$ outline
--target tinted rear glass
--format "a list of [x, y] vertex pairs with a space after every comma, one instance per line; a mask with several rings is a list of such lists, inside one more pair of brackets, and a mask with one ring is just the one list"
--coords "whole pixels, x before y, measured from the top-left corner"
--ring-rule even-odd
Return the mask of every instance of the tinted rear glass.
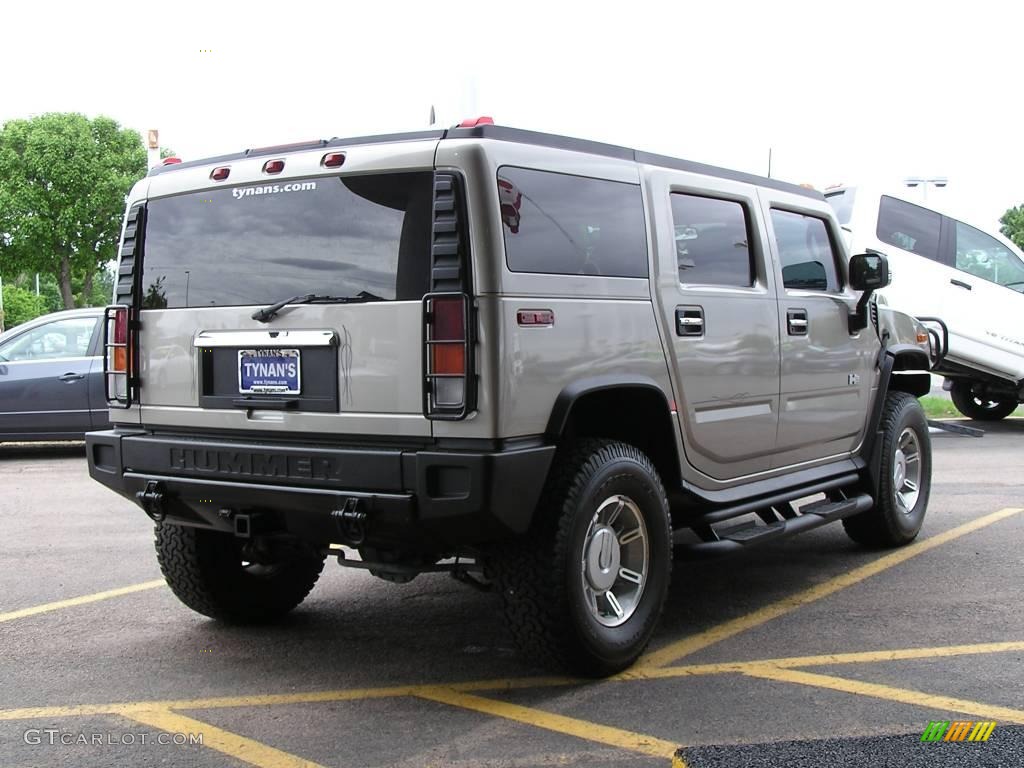
[[876, 235], [881, 241], [934, 260], [940, 260], [939, 255], [941, 216], [937, 213], [928, 209], [887, 196], [881, 197]]
[[417, 300], [428, 290], [432, 173], [407, 173], [366, 176], [331, 177], [222, 188], [151, 200], [147, 207], [142, 290], [144, 308], [170, 308], [190, 306], [268, 304], [291, 296], [312, 293], [351, 297], [364, 290], [386, 299]]
[[641, 192], [638, 185], [513, 167], [502, 167], [497, 174], [508, 268], [516, 272], [526, 272], [621, 277], [646, 277], [648, 273], [646, 238]]

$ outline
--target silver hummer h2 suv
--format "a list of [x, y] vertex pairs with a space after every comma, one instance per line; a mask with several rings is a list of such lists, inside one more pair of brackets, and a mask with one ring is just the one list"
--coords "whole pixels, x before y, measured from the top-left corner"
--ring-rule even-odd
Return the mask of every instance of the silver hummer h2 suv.
[[615, 146], [507, 128], [477, 119], [448, 130], [291, 144], [156, 168], [130, 192], [113, 306], [106, 311], [106, 375], [114, 429], [87, 435], [91, 477], [135, 501], [155, 521], [157, 558], [172, 590], [192, 610], [227, 621], [266, 621], [295, 608], [314, 586], [327, 555], [396, 582], [441, 569], [498, 593], [514, 639], [525, 652], [584, 674], [607, 675], [631, 665], [649, 641], [666, 598], [673, 556], [727, 554], [841, 519], [854, 541], [875, 546], [902, 546], [916, 537], [925, 515], [932, 469], [928, 428], [917, 397], [929, 390], [930, 339], [924, 326], [871, 300], [871, 291], [888, 283], [888, 264], [880, 254], [848, 256], [833, 212], [819, 193], [781, 182]]

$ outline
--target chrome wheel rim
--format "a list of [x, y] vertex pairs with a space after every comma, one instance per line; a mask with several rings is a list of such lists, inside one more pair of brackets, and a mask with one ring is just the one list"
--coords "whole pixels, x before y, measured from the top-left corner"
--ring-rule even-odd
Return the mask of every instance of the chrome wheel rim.
[[590, 522], [584, 539], [580, 570], [584, 599], [590, 613], [597, 622], [607, 627], [619, 626], [630, 619], [638, 607], [648, 578], [649, 568], [649, 544], [647, 528], [637, 504], [627, 496], [617, 494], [604, 500], [598, 507]]
[[911, 514], [919, 498], [922, 472], [921, 461], [921, 445], [919, 437], [913, 428], [907, 427], [901, 433], [898, 439], [893, 464], [893, 485], [896, 504], [903, 514]]

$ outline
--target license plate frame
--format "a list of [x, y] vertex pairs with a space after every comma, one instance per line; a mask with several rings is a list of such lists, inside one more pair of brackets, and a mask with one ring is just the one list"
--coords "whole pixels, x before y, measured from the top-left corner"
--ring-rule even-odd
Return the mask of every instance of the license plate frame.
[[[301, 395], [301, 350], [297, 348], [250, 348], [238, 350], [238, 392], [243, 395], [265, 394], [274, 395]], [[261, 372], [254, 366], [260, 362], [269, 365], [283, 366], [283, 370], [276, 373], [265, 368]], [[255, 367], [248, 373], [245, 367], [246, 362]], [[292, 376], [288, 366], [294, 362], [294, 376]]]

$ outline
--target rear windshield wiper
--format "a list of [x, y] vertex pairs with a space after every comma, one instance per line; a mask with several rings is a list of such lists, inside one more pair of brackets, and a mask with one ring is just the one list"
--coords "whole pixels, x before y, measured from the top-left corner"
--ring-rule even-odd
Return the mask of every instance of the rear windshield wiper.
[[364, 290], [353, 296], [336, 296], [312, 294], [299, 295], [280, 301], [256, 311], [251, 315], [252, 319], [266, 323], [273, 319], [281, 309], [288, 305], [318, 303], [356, 303], [385, 300], [384, 298]]

